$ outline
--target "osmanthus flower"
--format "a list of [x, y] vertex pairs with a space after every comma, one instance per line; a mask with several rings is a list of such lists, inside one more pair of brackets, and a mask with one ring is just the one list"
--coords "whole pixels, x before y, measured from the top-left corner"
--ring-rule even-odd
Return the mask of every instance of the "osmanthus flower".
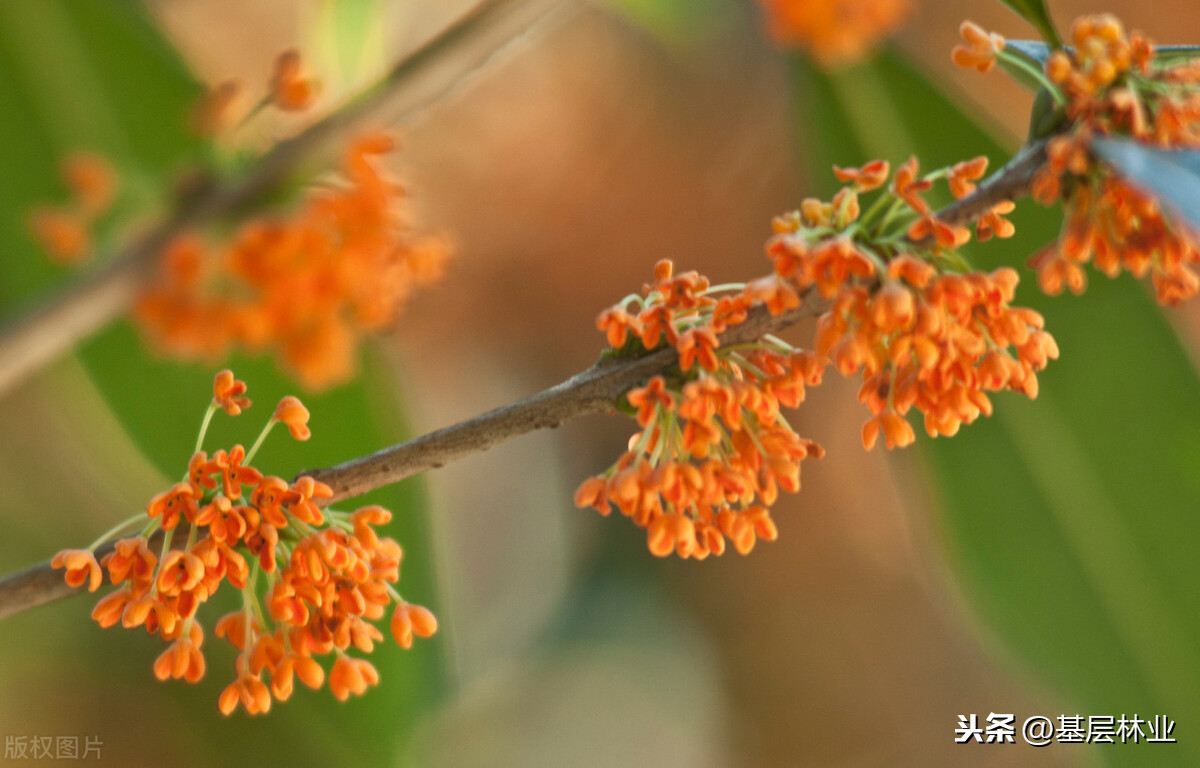
[[1042, 72], [1043, 86], [1061, 106], [1066, 127], [1047, 140], [1047, 162], [1035, 177], [1032, 189], [1035, 198], [1046, 205], [1062, 199], [1065, 213], [1063, 231], [1058, 241], [1035, 255], [1031, 261], [1043, 291], [1054, 296], [1067, 288], [1078, 295], [1086, 289], [1085, 264], [1090, 263], [1111, 278], [1125, 271], [1140, 277], [1151, 274], [1159, 303], [1172, 306], [1200, 292], [1200, 280], [1195, 272], [1200, 253], [1196, 232], [1166, 217], [1158, 200], [1122, 180], [1088, 150], [1093, 137], [1127, 137], [1166, 149], [1200, 149], [1200, 69], [1195, 62], [1159, 57], [1152, 43], [1138, 32], [1128, 34], [1118, 19], [1106, 14], [1079, 18], [1072, 27], [1072, 47], [1054, 51], [1046, 58]]
[[770, 36], [779, 45], [789, 47], [803, 47], [810, 50], [817, 59], [827, 66], [862, 59], [883, 38], [896, 31], [911, 10], [910, 0], [759, 0], [763, 7]]
[[1004, 37], [994, 32], [990, 33], [972, 22], [964, 21], [960, 27], [960, 34], [967, 45], [958, 45], [952, 51], [952, 61], [960, 67], [973, 69], [985, 73], [990, 71], [996, 64], [997, 55], [1004, 50], [1006, 42]]
[[319, 82], [308, 73], [299, 51], [293, 48], [282, 51], [274, 60], [270, 75], [265, 84], [265, 92], [254, 102], [248, 99], [246, 84], [238, 80], [226, 80], [213, 85], [194, 104], [189, 117], [189, 125], [196, 134], [208, 138], [228, 139], [269, 107], [285, 112], [302, 112], [312, 108], [320, 90]]
[[[664, 345], [673, 346], [679, 355], [678, 367], [630, 391], [625, 399], [642, 429], [631, 438], [628, 451], [604, 474], [586, 480], [574, 494], [577, 506], [593, 506], [607, 516], [613, 507], [645, 530], [651, 553], [701, 559], [725, 552], [727, 539], [744, 555], [761, 539], [774, 540], [778, 534], [767, 510], [781, 491], [798, 492], [801, 460], [824, 453], [818, 444], [797, 435], [782, 417], [780, 408], [797, 406], [804, 399], [806, 386], [819, 383], [823, 367], [816, 358], [774, 338], [723, 349], [718, 335], [745, 320], [747, 308], [759, 302], [779, 312], [799, 306], [799, 298], [786, 282], [773, 277], [755, 284], [714, 286], [694, 271], [676, 275], [671, 262], [663, 260], [654, 268], [654, 282], [599, 316], [597, 325], [614, 339], [613, 328], [622, 328], [626, 342], [612, 354], [635, 354]], [[420, 625], [412, 614], [393, 624], [393, 632], [405, 637]]]
[[[868, 174], [879, 194], [863, 214], [840, 223], [810, 213], [822, 209], [818, 200], [795, 213], [775, 219], [776, 236], [766, 246], [777, 277], [792, 284], [799, 294], [813, 289], [830, 301], [830, 308], [819, 317], [813, 346], [817, 359], [830, 361], [842, 376], [861, 374], [863, 382], [859, 397], [873, 415], [863, 426], [863, 444], [870, 450], [882, 434], [889, 449], [912, 444], [916, 435], [904, 417], [912, 407], [922, 413], [929, 436], [952, 435], [964, 424], [993, 411], [986, 392], [1007, 389], [1037, 395], [1037, 372], [1059, 353], [1040, 316], [1031, 310], [1011, 306], [1019, 278], [1014, 270], [1004, 268], [988, 273], [970, 270], [958, 249], [970, 239], [970, 230], [939, 220], [924, 197], [937, 179], [945, 179], [955, 198], [972, 194], [988, 163], [982, 156], [921, 175], [915, 157], [900, 166], [885, 189], [880, 178], [888, 169], [877, 160], [860, 169], [834, 169], [839, 178], [861, 185], [860, 179]], [[978, 240], [1013, 235], [1013, 226], [1001, 216], [1012, 208], [1002, 203], [988, 211], [977, 229]]]
[[106, 159], [92, 152], [76, 151], [65, 156], [60, 163], [61, 177], [72, 196], [68, 203], [54, 206], [44, 205], [34, 208], [29, 217], [30, 232], [48, 258], [60, 264], [75, 265], [85, 261], [93, 251], [93, 229], [109, 210], [117, 197], [118, 185], [115, 170]]
[[239, 416], [243, 408], [247, 408], [253, 403], [249, 398], [243, 397], [248, 388], [245, 382], [235, 379], [232, 371], [226, 369], [219, 372], [214, 379], [213, 392], [213, 403], [226, 411], [230, 416]]
[[135, 318], [151, 342], [166, 353], [191, 358], [212, 358], [237, 345], [251, 351], [273, 351], [281, 363], [308, 388], [323, 388], [345, 380], [354, 372], [356, 348], [361, 335], [383, 328], [393, 320], [410, 292], [439, 279], [448, 250], [442, 239], [414, 235], [403, 210], [401, 188], [383, 177], [376, 167], [377, 158], [392, 149], [392, 140], [381, 133], [357, 137], [346, 150], [343, 165], [344, 183], [327, 186], [309, 196], [298, 211], [286, 217], [256, 219], [243, 224], [230, 243], [213, 247], [190, 235], [170, 244], [157, 276], [137, 301]]
[[863, 427], [863, 443], [869, 450], [882, 432], [889, 448], [907, 446], [916, 438], [903, 414], [914, 407], [924, 415], [925, 429], [932, 436], [955, 434], [961, 426], [993, 411], [987, 391], [1011, 389], [1033, 397], [1038, 393], [1036, 372], [1059, 353], [1052, 337], [1043, 330], [1043, 318], [1032, 310], [1010, 306], [1019, 277], [1013, 269], [933, 276], [906, 269], [900, 260], [913, 258], [904, 254], [893, 261], [880, 287], [872, 292], [860, 286], [841, 291], [832, 309], [818, 321], [817, 352], [830, 356], [843, 376], [862, 372], [863, 383], [858, 397], [874, 415]]
[[[338, 700], [361, 694], [380, 681], [377, 671], [367, 660], [351, 657], [350, 652], [369, 653], [385, 635], [375, 624], [392, 611], [389, 627], [397, 645], [410, 649], [414, 636], [431, 637], [438, 625], [430, 610], [405, 600], [396, 589], [402, 552], [399, 544], [374, 529], [391, 521], [391, 512], [375, 505], [348, 512], [321, 506], [334, 495], [330, 487], [304, 475], [292, 483], [262, 473], [250, 463], [275, 425], [283, 423], [307, 440], [309, 413], [296, 397], [285, 396], [248, 453], [241, 445], [215, 451], [211, 460], [202, 448], [207, 428], [216, 411], [239, 413], [250, 405], [244, 384], [224, 370], [214, 378], [214, 392], [183, 480], [152, 500], [146, 512], [120, 524], [85, 549], [65, 549], [54, 556], [51, 566], [64, 569], [67, 584], [98, 590], [105, 574], [117, 589], [100, 600], [91, 615], [102, 626], [142, 627], [170, 643], [152, 665], [156, 678], [197, 682], [207, 671], [198, 609], [226, 584], [242, 593], [242, 607], [218, 620], [213, 631], [236, 648], [235, 677], [218, 697], [218, 709], [228, 715], [240, 705], [249, 715], [268, 712], [272, 702], [290, 698], [296, 678], [310, 688], [320, 688], [328, 678], [329, 689]], [[113, 535], [132, 528], [141, 534], [117, 540], [112, 550], [97, 562], [96, 549]], [[330, 654], [336, 657], [327, 677], [319, 659]]]
[[103, 574], [101, 567], [92, 550], [68, 550], [59, 551], [51, 560], [51, 566], [56, 569], [61, 568], [65, 569], [65, 579], [69, 586], [78, 587], [87, 582], [89, 592], [96, 592], [103, 582]]
[[309, 108], [315, 99], [318, 91], [316, 82], [305, 75], [299, 52], [293, 49], [281, 53], [276, 59], [270, 85], [270, 97], [273, 104], [282, 110], [291, 111], [301, 111]]
[[[413, 225], [402, 186], [385, 176], [380, 167], [395, 142], [387, 134], [371, 132], [346, 138], [340, 172], [315, 181], [289, 209], [241, 220], [231, 235], [184, 232], [165, 245], [131, 312], [145, 339], [162, 354], [208, 362], [223, 357], [233, 348], [274, 356], [305, 388], [322, 389], [342, 382], [354, 375], [360, 338], [391, 326], [410, 294], [440, 280], [451, 249], [445, 239], [420, 232]], [[103, 157], [78, 152], [63, 160], [63, 176], [74, 198], [68, 205], [38, 207], [30, 213], [29, 227], [49, 257], [66, 264], [79, 263], [93, 251], [94, 225], [112, 206], [118, 192], [115, 172]], [[318, 91], [317, 81], [307, 73], [297, 51], [280, 53], [261, 99], [245, 105], [237, 83], [222, 83], [204, 97], [192, 116], [196, 128], [205, 135], [232, 143], [240, 127], [270, 110], [296, 112], [311, 108]], [[243, 152], [229, 158], [231, 164], [249, 155]], [[213, 144], [212, 152], [224, 152], [224, 144]]]

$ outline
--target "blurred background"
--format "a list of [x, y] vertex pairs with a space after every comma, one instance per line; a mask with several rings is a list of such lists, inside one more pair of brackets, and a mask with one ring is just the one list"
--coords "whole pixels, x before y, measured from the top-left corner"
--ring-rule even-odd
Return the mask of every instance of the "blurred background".
[[[803, 492], [778, 502], [779, 542], [702, 563], [653, 559], [634, 526], [572, 507], [574, 485], [612, 462], [632, 429], [629, 419], [594, 417], [533, 434], [371, 496], [398, 513], [390, 532], [406, 546], [402, 591], [440, 616], [440, 634], [407, 652], [389, 644], [372, 654], [383, 684], [346, 705], [305, 689], [263, 718], [221, 717], [214, 700], [233, 674], [233, 651], [210, 637], [207, 677], [197, 686], [157, 683], [150, 669], [161, 644], [139, 632], [97, 629], [81, 596], [0, 622], [0, 735], [99, 737], [104, 759], [122, 765], [682, 766], [1200, 765], [1200, 559], [1200, 411], [1196, 307], [1160, 313], [1141, 284], [1092, 275], [1087, 295], [1045, 301], [1028, 272], [1018, 298], [1044, 312], [1064, 354], [1044, 375], [1038, 401], [998, 396], [996, 417], [895, 455], [862, 451], [857, 384], [831, 376], [791, 419], [798, 432], [824, 444], [830, 455], [805, 467]], [[604, 344], [593, 323], [598, 310], [641, 285], [659, 257], [725, 282], [763, 273], [770, 218], [832, 188], [828, 166], [918, 154], [927, 169], [982, 153], [1001, 164], [1023, 136], [1030, 98], [1002, 75], [955, 72], [948, 58], [964, 16], [1015, 38], [1034, 32], [997, 1], [917, 0], [902, 30], [866, 61], [826, 71], [767, 42], [758, 4], [733, 0], [613, 0], [571, 4], [399, 131], [404, 148], [391, 171], [404, 180], [423, 227], [449, 234], [458, 251], [445, 280], [407, 305], [393, 332], [368, 344], [355, 382], [309, 397], [314, 440], [295, 445], [276, 434], [257, 463], [279, 476], [338, 462], [536, 392], [590, 365]], [[472, 5], [463, 0], [157, 0], [0, 0], [0, 309], [8, 318], [71, 276], [41, 257], [25, 228], [30, 205], [61, 194], [54, 163], [76, 147], [104, 152], [152, 204], [196, 144], [182, 119], [203, 86], [232, 77], [259, 84], [279, 51], [296, 45], [324, 84], [324, 108], [333, 106]], [[141, 507], [186, 462], [215, 368], [154, 358], [123, 319], [0, 400], [1, 570], [5, 574], [87, 541]], [[954, 745], [959, 714], [1034, 715], [1166, 715], [1178, 722], [1175, 745]], [[1200, 42], [1200, 8], [1191, 2], [1051, 1], [1061, 29], [1078, 13], [1109, 10], [1162, 43]], [[237, 420], [217, 419], [216, 440], [250, 442], [271, 402], [298, 389], [267, 360], [228, 360], [259, 405]], [[1057, 234], [1059, 214], [1027, 204], [1016, 214], [1017, 238], [972, 249], [976, 266], [1018, 265]], [[264, 144], [296, 131], [296, 123], [279, 120], [259, 137]]]

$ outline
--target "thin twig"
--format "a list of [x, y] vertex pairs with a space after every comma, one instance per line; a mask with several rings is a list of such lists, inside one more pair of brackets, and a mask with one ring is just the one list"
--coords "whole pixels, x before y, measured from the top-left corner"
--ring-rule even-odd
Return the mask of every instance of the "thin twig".
[[[678, 362], [674, 348], [665, 348], [638, 358], [606, 358], [563, 383], [522, 400], [363, 457], [328, 468], [302, 472], [330, 485], [335, 495], [326, 502], [334, 503], [398, 481], [536, 430], [560, 425], [569, 418], [613, 410], [618, 398], [629, 389]], [[1044, 158], [1044, 144], [1038, 143], [1025, 148], [968, 196], [937, 212], [938, 217], [956, 225], [970, 222], [990, 210], [996, 203], [1025, 195]], [[46, 562], [0, 580], [0, 618], [62, 598], [74, 592]], [[763, 305], [752, 308], [744, 322], [727, 330], [720, 338], [722, 347], [748, 342], [785, 329], [824, 312], [829, 304], [814, 295], [806, 295], [800, 308], [772, 317]]]
[[117, 253], [97, 258], [102, 265], [17, 318], [0, 331], [0, 396], [121, 314], [131, 304], [164, 246], [190, 227], [232, 213], [268, 196], [304, 164], [327, 152], [347, 130], [371, 118], [390, 125], [410, 120], [455, 90], [559, 10], [574, 4], [560, 0], [485, 0], [399, 62], [376, 84], [293, 138], [280, 142], [240, 177], [226, 183], [211, 183], [184, 201], [181, 207]]

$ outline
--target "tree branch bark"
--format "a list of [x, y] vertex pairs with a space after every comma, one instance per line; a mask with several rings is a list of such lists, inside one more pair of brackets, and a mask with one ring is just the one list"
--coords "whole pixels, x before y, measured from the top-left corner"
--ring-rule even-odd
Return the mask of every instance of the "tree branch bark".
[[[538, 429], [556, 427], [569, 418], [613, 410], [619, 395], [677, 362], [676, 350], [667, 347], [637, 358], [606, 358], [561, 384], [514, 403], [371, 454], [328, 468], [302, 472], [330, 485], [335, 495], [327, 503], [335, 503], [404, 479]], [[981, 216], [997, 203], [1024, 195], [1045, 158], [1044, 142], [1024, 147], [1010, 162], [987, 179], [971, 194], [935, 214], [950, 224], [964, 224]], [[0, 618], [65, 597], [74, 591], [64, 583], [61, 573], [51, 570], [48, 561], [0, 580]], [[720, 335], [722, 347], [749, 341], [783, 330], [827, 310], [827, 302], [808, 294], [800, 308], [772, 317], [763, 305], [752, 308], [745, 321]]]
[[215, 182], [184, 201], [181, 207], [117, 253], [96, 259], [103, 264], [0, 329], [0, 396], [121, 314], [132, 303], [161, 249], [189, 227], [230, 214], [267, 196], [306, 162], [327, 152], [347, 130], [371, 118], [392, 125], [410, 120], [454, 91], [562, 9], [574, 5], [574, 0], [485, 0], [395, 65], [379, 82], [299, 134], [276, 145], [239, 178], [224, 184]]

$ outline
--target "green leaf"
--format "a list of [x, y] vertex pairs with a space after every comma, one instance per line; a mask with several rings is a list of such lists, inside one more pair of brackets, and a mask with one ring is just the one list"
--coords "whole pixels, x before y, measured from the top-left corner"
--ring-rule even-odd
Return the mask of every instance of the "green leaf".
[[[1200, 560], [1194, 556], [1200, 519], [1200, 380], [1188, 355], [1143, 285], [1127, 276], [1111, 281], [1094, 277], [1085, 297], [1050, 299], [1039, 294], [1027, 270], [1017, 300], [1042, 312], [1063, 353], [1041, 376], [1041, 393], [1035, 402], [1007, 392], [993, 397], [996, 414], [965, 427], [954, 438], [919, 438], [917, 446], [937, 511], [912, 510], [913, 515], [932, 514], [967, 611], [985, 623], [989, 646], [995, 639], [1029, 670], [1022, 675], [1053, 691], [1047, 714], [1165, 713], [1180, 723], [1200, 718], [1194, 690], [1200, 682], [1200, 594], [1190, 586], [1200, 581]], [[801, 153], [814, 165], [823, 191], [834, 188], [828, 164], [857, 165], [872, 157], [899, 159], [915, 151], [926, 170], [982, 153], [997, 167], [1011, 154], [901, 58], [887, 54], [858, 73], [876, 82], [893, 134], [880, 137], [869, 116], [848, 109], [839, 82], [796, 62], [803, 135], [818, 139]], [[1014, 214], [1017, 237], [975, 247], [970, 255], [977, 268], [1022, 267], [1034, 249], [1058, 236], [1061, 215], [1025, 200]], [[1186, 766], [1200, 763], [1200, 745], [1180, 742], [1169, 751], [1106, 745], [1079, 759], [1103, 760], [1106, 765]]]
[[315, 28], [317, 48], [319, 56], [322, 88], [327, 88], [338, 94], [346, 92], [356, 86], [364, 85], [363, 77], [375, 75], [383, 66], [383, 33], [385, 29], [385, 7], [382, 0], [324, 0], [320, 5]]
[[1091, 143], [1090, 148], [1133, 185], [1165, 202], [1195, 228], [1200, 228], [1200, 150], [1165, 150], [1126, 139], [1096, 138]]
[[[137, 4], [93, 0], [40, 0], [0, 3], [0, 145], [4, 175], [0, 193], [0, 298], [6, 307], [31, 302], [67, 275], [38, 254], [25, 230], [25, 212], [36, 203], [66, 198], [55, 168], [61, 154], [82, 146], [102, 152], [117, 161], [122, 177], [164, 189], [181, 160], [204, 150], [185, 130], [184, 117], [200, 88]], [[140, 633], [100, 630], [87, 618], [90, 600], [73, 600], [49, 610], [71, 629], [38, 650], [51, 663], [75, 669], [71, 696], [94, 703], [62, 712], [62, 720], [45, 730], [66, 733], [103, 732], [105, 756], [130, 765], [150, 755], [161, 764], [296, 765], [394, 764], [420, 714], [437, 703], [443, 687], [440, 637], [404, 652], [388, 640], [371, 657], [383, 681], [363, 698], [340, 704], [327, 691], [300, 690], [266, 718], [221, 717], [216, 708], [217, 694], [233, 678], [233, 650], [211, 635], [212, 623], [238, 596], [226, 588], [200, 610], [210, 635], [204, 647], [209, 672], [197, 686], [161, 684], [149, 671], [161, 647]], [[77, 352], [87, 371], [46, 396], [69, 397], [77, 388], [96, 387], [102, 394], [128, 437], [169, 479], [180, 476], [191, 450], [216, 369], [227, 363], [248, 383], [255, 405], [239, 418], [216, 415], [208, 447], [252, 442], [280, 396], [297, 392], [311, 409], [314, 438], [299, 444], [278, 429], [266, 442], [255, 464], [286, 478], [306, 467], [324, 466], [373, 451], [404, 437], [407, 431], [386, 368], [368, 355], [364, 375], [351, 384], [319, 396], [304, 396], [269, 360], [240, 358], [201, 365], [168, 361], [152, 356], [129, 324], [122, 320], [86, 343]], [[419, 480], [376, 492], [361, 502], [384, 504], [397, 514], [388, 530], [407, 550], [400, 589], [406, 597], [437, 609], [426, 507]], [[40, 510], [37, 519], [57, 528], [54, 538], [64, 546], [87, 544], [78, 530], [86, 523], [100, 530], [137, 509], [111, 509], [111, 520], [87, 521], [67, 510]], [[91, 478], [60, 478], [58, 482], [91, 482]]]
[[[1019, 54], [1040, 68], [1044, 65], [1046, 60], [1054, 48], [1042, 41], [1017, 39], [1015, 40], [1006, 40], [1004, 50]], [[1065, 50], [1071, 50], [1068, 46]]]
[[1063, 123], [1066, 118], [1065, 112], [1059, 108], [1054, 98], [1046, 88], [1038, 88], [1035, 94], [1033, 105], [1031, 109], [1027, 136], [1029, 141], [1045, 138], [1054, 133]]
[[1046, 41], [1057, 47], [1061, 46], [1062, 42], [1046, 6], [1045, 0], [1000, 0], [1006, 5], [1035, 27]]
[[1000, 67], [1019, 84], [1033, 92], [1045, 90], [1043, 81], [1028, 69], [1010, 58], [1002, 55], [996, 60]]
[[657, 38], [669, 47], [686, 46], [700, 40], [710, 38], [728, 25], [732, 17], [733, 5], [726, 0], [604, 0], [604, 4], [613, 11]]

